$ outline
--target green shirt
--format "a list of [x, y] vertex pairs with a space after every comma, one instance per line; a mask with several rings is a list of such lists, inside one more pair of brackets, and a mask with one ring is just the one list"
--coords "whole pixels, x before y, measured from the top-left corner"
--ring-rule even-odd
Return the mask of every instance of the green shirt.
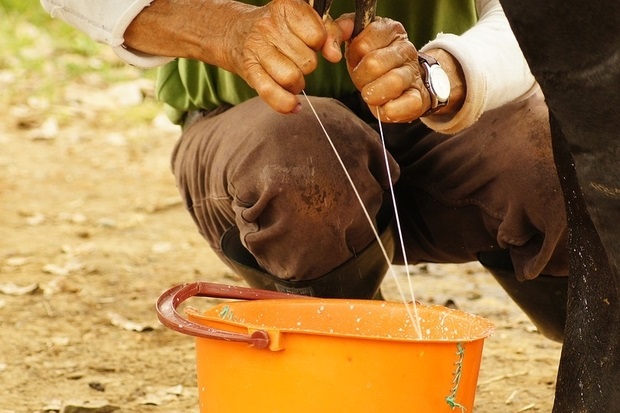
[[[187, 111], [199, 109], [213, 109], [224, 103], [235, 105], [256, 96], [256, 92], [251, 88], [238, 76], [225, 70], [195, 60], [183, 59], [176, 59], [160, 69], [158, 74], [157, 89], [157, 97], [165, 103], [167, 112], [173, 122], [179, 123]], [[476, 22], [475, 0], [379, 0], [377, 6], [377, 15], [400, 21], [404, 25], [410, 39], [419, 48], [441, 32], [461, 34]], [[317, 69], [306, 77], [306, 94], [338, 98], [353, 93], [355, 88], [349, 77], [344, 59], [337, 64], [331, 64], [320, 57]], [[354, 0], [334, 0], [330, 14], [335, 17], [355, 10]], [[264, 6], [269, 0], [247, 0], [243, 2]]]

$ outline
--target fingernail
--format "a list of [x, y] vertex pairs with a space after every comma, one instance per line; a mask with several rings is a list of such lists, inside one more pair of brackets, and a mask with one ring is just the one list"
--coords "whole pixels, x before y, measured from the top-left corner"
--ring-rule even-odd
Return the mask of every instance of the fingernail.
[[338, 56], [339, 61], [341, 58], [342, 60], [343, 54], [342, 56], [342, 51], [339, 47], [335, 46], [335, 51], [337, 52]]
[[299, 113], [302, 109], [302, 107], [300, 103], [297, 103], [297, 105], [295, 107], [290, 113], [294, 114]]
[[333, 45], [333, 47], [340, 55], [342, 58], [342, 53], [341, 42], [337, 40], [334, 40]]

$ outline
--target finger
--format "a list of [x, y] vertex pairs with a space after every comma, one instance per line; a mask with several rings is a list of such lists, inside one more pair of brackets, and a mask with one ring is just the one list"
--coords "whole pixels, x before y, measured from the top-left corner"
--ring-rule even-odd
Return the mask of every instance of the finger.
[[[417, 89], [411, 88], [396, 99], [390, 101], [379, 107], [380, 119], [385, 122], [394, 123], [399, 123], [410, 122], [419, 118], [425, 111], [422, 97], [420, 91]], [[376, 108], [374, 111], [376, 117]]]
[[333, 22], [340, 27], [339, 28], [342, 34], [342, 41], [346, 42], [351, 39], [354, 28], [354, 24], [355, 14], [353, 13], [349, 13], [341, 15]]
[[322, 48], [325, 43], [327, 36], [327, 32], [323, 20], [308, 3], [304, 3], [299, 7], [287, 7], [283, 14], [285, 21], [291, 33], [298, 38], [313, 50], [318, 51]]
[[248, 75], [245, 80], [258, 94], [266, 103], [279, 113], [285, 114], [298, 112], [301, 107], [299, 100], [296, 95], [284, 89], [264, 70], [260, 64], [256, 63], [249, 67]]
[[275, 8], [278, 18], [272, 21], [275, 27], [270, 36], [270, 41], [282, 54], [295, 63], [302, 73], [306, 75], [314, 71], [318, 63], [317, 51], [324, 47], [327, 37], [327, 31], [323, 21], [309, 4], [305, 2], [296, 3], [288, 2], [272, 2]]
[[[317, 53], [306, 45], [302, 40], [296, 37], [292, 37], [283, 42], [273, 42], [274, 46], [279, 52], [281, 56], [275, 56], [274, 53], [270, 54], [261, 53], [261, 61], [273, 58], [281, 59], [283, 57], [287, 59], [296, 66], [303, 75], [311, 74], [316, 68], [318, 64], [318, 60]], [[275, 64], [282, 64], [283, 62], [279, 61]], [[289, 69], [288, 65], [282, 69]]]
[[282, 88], [294, 94], [300, 93], [305, 87], [304, 73], [294, 61], [290, 57], [286, 56], [279, 50], [274, 47], [262, 49], [262, 53], [257, 57], [257, 61], [265, 72]]
[[321, 50], [321, 52], [327, 61], [334, 63], [339, 62], [342, 58], [342, 52], [341, 47], [343, 34], [341, 29], [339, 25], [335, 23], [332, 19], [328, 17], [325, 23], [327, 33], [327, 37], [325, 42]]
[[352, 79], [355, 84], [359, 88], [379, 78], [392, 70], [403, 66], [414, 67], [414, 71], [417, 72], [417, 65], [409, 64], [417, 59], [417, 53], [415, 47], [408, 41], [397, 41], [386, 47], [369, 52], [358, 64], [351, 72]]
[[348, 39], [348, 43], [345, 52], [345, 56], [347, 63], [350, 68], [354, 70], [359, 64], [362, 59], [370, 52], [375, 49], [371, 49], [369, 41], [365, 41], [365, 39], [370, 37], [368, 34], [363, 32], [353, 39], [351, 39], [352, 34], [354, 25], [351, 28], [351, 33]]
[[397, 40], [406, 40], [407, 38], [404, 28], [400, 23], [384, 18], [377, 18], [372, 22], [357, 36], [351, 41], [347, 50], [347, 60], [351, 67], [355, 67], [366, 55], [373, 51], [387, 47]]
[[361, 95], [364, 100], [368, 105], [377, 106], [381, 106], [392, 100], [396, 99], [413, 86], [416, 82], [416, 73], [408, 66], [403, 66], [393, 69], [374, 81], [369, 83], [362, 88]]

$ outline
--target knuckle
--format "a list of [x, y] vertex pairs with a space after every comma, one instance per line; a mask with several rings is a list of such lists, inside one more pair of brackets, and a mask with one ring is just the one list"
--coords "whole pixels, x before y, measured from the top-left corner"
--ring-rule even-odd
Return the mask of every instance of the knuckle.
[[394, 32], [398, 34], [405, 34], [406, 37], [406, 30], [404, 26], [401, 22], [394, 20], [392, 20], [392, 22], [394, 26]]
[[[288, 70], [280, 74], [276, 79], [277, 83], [285, 89], [291, 91], [300, 91], [303, 87], [305, 82], [303, 76], [298, 72], [292, 70]], [[300, 86], [301, 84], [301, 89], [297, 90]]]
[[385, 71], [384, 65], [384, 61], [380, 57], [375, 54], [370, 54], [365, 57], [363, 64], [365, 72], [371, 77], [376, 78], [383, 74]]
[[264, 101], [276, 111], [284, 114], [289, 113], [293, 109], [294, 105], [291, 101], [283, 92], [282, 90], [278, 90], [272, 87], [266, 87], [262, 86], [256, 89], [258, 94], [261, 98]]
[[375, 49], [373, 43], [365, 38], [358, 38], [356, 39], [355, 50], [357, 55], [364, 56], [368, 55], [371, 52]]
[[404, 26], [400, 21], [389, 18], [381, 17], [383, 18], [377, 18], [376, 21], [385, 27], [383, 30], [387, 30], [385, 28], [394, 34], [401, 34], [405, 33], [406, 35], [406, 30]]
[[410, 86], [408, 83], [398, 71], [393, 71], [385, 75], [385, 81], [384, 79], [386, 89], [396, 92], [399, 95]]
[[273, 95], [273, 89], [267, 82], [261, 81], [259, 81], [253, 85], [253, 89], [254, 88], [258, 94], [258, 95], [267, 100]]
[[250, 86], [256, 90], [258, 90], [258, 88], [265, 87], [264, 84], [263, 71], [261, 66], [254, 61], [246, 60], [243, 65], [245, 70], [243, 71], [242, 75], [249, 86]]
[[310, 55], [306, 57], [303, 61], [299, 62], [298, 66], [303, 75], [307, 75], [313, 72], [316, 68], [318, 64], [318, 59], [316, 55], [314, 54], [310, 54]]
[[308, 47], [314, 50], [320, 50], [327, 38], [327, 33], [325, 29], [321, 27], [316, 27], [316, 29], [309, 31], [307, 36], [304, 40]]

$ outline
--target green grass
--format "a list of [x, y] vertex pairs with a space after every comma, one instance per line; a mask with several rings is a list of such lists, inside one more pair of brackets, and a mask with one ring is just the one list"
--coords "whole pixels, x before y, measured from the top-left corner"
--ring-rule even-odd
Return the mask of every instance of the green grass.
[[[5, 107], [27, 105], [34, 100], [49, 102], [50, 107], [63, 107], [64, 88], [71, 84], [90, 83], [95, 79], [102, 88], [113, 83], [143, 78], [155, 79], [155, 70], [139, 70], [119, 60], [108, 46], [99, 44], [59, 19], [52, 19], [42, 7], [39, 0], [0, 0], [0, 58], [0, 88], [4, 91], [0, 95], [0, 106]], [[161, 107], [156, 101], [146, 101], [144, 107], [129, 111], [127, 115], [131, 118], [133, 113], [139, 119], [154, 117]], [[118, 115], [110, 113], [110, 122], [116, 122]]]

